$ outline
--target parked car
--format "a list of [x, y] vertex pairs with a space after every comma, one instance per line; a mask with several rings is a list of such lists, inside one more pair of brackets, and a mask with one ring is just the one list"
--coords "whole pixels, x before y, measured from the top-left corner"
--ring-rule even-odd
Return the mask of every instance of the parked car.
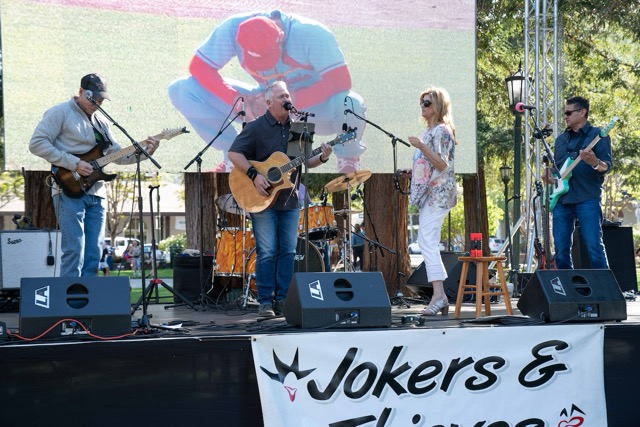
[[491, 252], [496, 254], [504, 243], [505, 240], [494, 237], [489, 237], [489, 247]]
[[104, 241], [107, 246], [111, 248], [111, 252], [113, 256], [115, 262], [119, 262], [121, 259], [130, 242], [134, 240], [140, 242], [138, 239], [131, 239], [123, 237], [116, 237], [115, 244], [112, 244], [110, 237], [105, 237]]

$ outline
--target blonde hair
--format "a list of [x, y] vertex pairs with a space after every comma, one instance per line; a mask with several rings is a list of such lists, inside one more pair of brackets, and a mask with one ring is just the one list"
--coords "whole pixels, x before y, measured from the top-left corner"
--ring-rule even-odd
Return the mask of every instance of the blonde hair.
[[454, 124], [452, 114], [451, 99], [449, 94], [444, 88], [431, 86], [421, 93], [419, 99], [421, 103], [425, 96], [430, 95], [432, 104], [431, 106], [436, 114], [436, 120], [438, 123], [442, 122], [451, 129], [455, 143], [457, 144], [455, 125]]

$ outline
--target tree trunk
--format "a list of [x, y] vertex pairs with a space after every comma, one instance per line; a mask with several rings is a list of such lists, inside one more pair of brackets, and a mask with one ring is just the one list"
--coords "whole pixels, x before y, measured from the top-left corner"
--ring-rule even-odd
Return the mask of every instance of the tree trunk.
[[[202, 250], [204, 254], [213, 252], [215, 241], [216, 210], [215, 206], [216, 184], [215, 174], [211, 173], [201, 173], [201, 187], [202, 203], [199, 199], [198, 188], [198, 173], [185, 173], [185, 214], [187, 237], [187, 248]], [[200, 225], [202, 222], [202, 238]]]
[[[394, 176], [390, 174], [374, 174], [364, 185], [364, 229], [366, 237], [392, 250], [397, 251], [397, 255], [390, 253], [387, 249], [365, 242], [363, 271], [378, 271], [382, 272], [389, 296], [395, 296], [398, 289], [405, 295], [409, 295], [410, 291], [404, 285], [410, 273], [410, 259], [408, 255], [408, 234], [407, 230], [408, 218], [408, 198], [397, 191], [394, 186]], [[408, 179], [400, 179], [399, 185], [404, 191], [407, 187]], [[398, 204], [398, 216], [395, 211], [396, 199]]]
[[57, 223], [51, 195], [51, 189], [46, 178], [51, 175], [51, 171], [25, 171], [25, 216], [30, 217], [33, 226], [40, 228], [48, 228], [57, 229]]
[[470, 233], [482, 232], [482, 247], [484, 256], [490, 256], [491, 252], [488, 243], [489, 234], [486, 196], [486, 186], [484, 169], [479, 167], [477, 175], [463, 175], [464, 212], [465, 222], [465, 252], [470, 250], [471, 246], [469, 237]]

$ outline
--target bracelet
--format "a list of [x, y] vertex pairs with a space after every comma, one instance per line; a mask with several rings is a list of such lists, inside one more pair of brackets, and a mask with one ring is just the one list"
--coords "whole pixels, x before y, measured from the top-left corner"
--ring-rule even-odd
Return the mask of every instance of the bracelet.
[[324, 160], [322, 158], [322, 153], [319, 157], [320, 162], [324, 164], [324, 163], [328, 162], [329, 159], [328, 158]]
[[596, 165], [597, 166], [593, 166], [591, 167], [595, 170], [597, 170], [600, 165], [600, 161], [598, 158]]
[[246, 174], [252, 181], [255, 179], [258, 174], [258, 172], [255, 167], [251, 166], [247, 171]]

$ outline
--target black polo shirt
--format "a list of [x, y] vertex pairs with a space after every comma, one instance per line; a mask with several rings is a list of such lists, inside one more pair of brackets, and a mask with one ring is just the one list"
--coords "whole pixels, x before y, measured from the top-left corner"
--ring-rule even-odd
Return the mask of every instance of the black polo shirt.
[[[269, 158], [274, 152], [278, 151], [286, 153], [288, 144], [291, 122], [288, 117], [284, 125], [278, 122], [268, 110], [265, 114], [248, 123], [234, 141], [228, 151], [241, 153], [249, 160], [263, 162]], [[283, 190], [278, 196], [272, 208], [278, 210], [286, 210], [299, 208], [297, 191]], [[292, 175], [293, 182], [297, 182], [296, 178], [299, 172], [298, 168]], [[297, 188], [299, 183], [295, 183]]]

